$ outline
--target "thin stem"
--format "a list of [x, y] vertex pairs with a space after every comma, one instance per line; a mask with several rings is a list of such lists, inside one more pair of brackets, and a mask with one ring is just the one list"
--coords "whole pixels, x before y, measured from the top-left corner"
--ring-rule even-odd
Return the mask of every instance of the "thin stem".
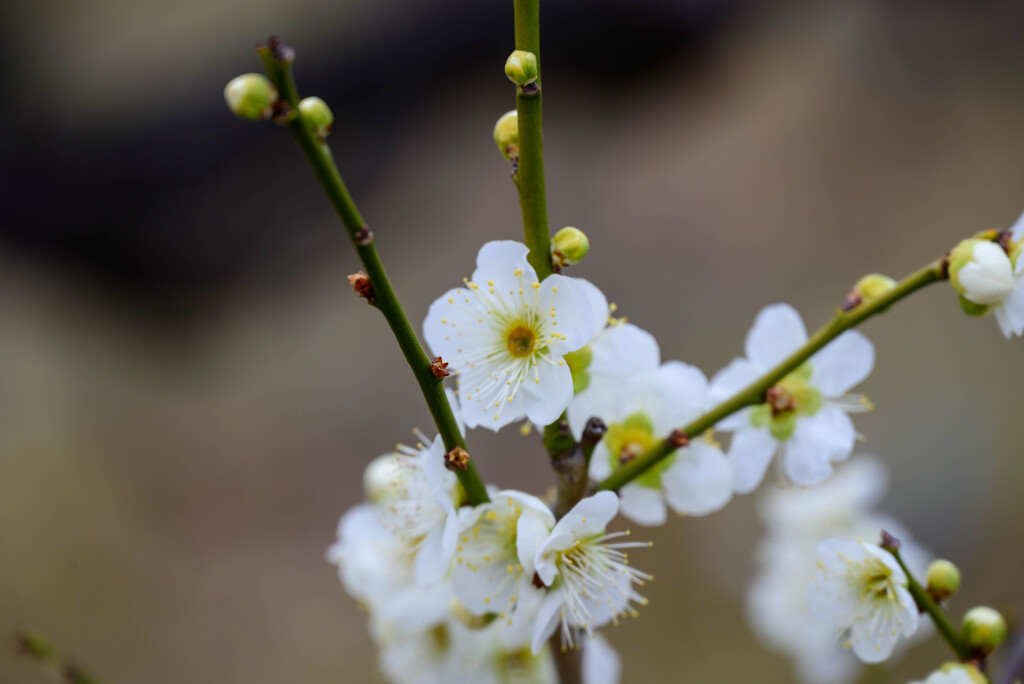
[[[939, 259], [900, 281], [894, 288], [882, 295], [862, 303], [848, 311], [838, 311], [832, 320], [813, 334], [804, 345], [755, 382], [734, 396], [723, 402], [681, 429], [688, 436], [695, 437], [714, 427], [720, 421], [746, 407], [763, 403], [765, 392], [804, 363], [814, 354], [842, 333], [858, 325], [867, 319], [885, 311], [893, 304], [928, 285], [947, 278], [945, 259]], [[653, 447], [642, 455], [614, 472], [597, 486], [597, 490], [617, 490], [672, 454], [677, 447], [667, 440]]]
[[14, 644], [17, 651], [22, 655], [32, 658], [53, 672], [59, 680], [73, 684], [99, 684], [99, 681], [63, 657], [45, 638], [38, 634], [25, 632], [14, 635]]
[[[359, 212], [340, 175], [328, 145], [313, 134], [305, 124], [298, 109], [299, 98], [292, 73], [290, 54], [283, 59], [272, 40], [272, 46], [261, 46], [258, 50], [269, 75], [289, 108], [287, 124], [305, 155], [315, 175], [327, 194], [350, 237], [373, 288], [374, 304], [383, 314], [392, 331], [409, 366], [414, 374], [447, 451], [466, 446], [440, 379], [436, 377], [431, 368], [432, 362], [425, 352], [400, 303], [376, 249], [371, 232]], [[487, 489], [470, 460], [465, 470], [455, 471], [470, 503], [476, 505], [488, 501]]]
[[960, 660], [965, 661], [972, 659], [971, 652], [961, 637], [959, 632], [954, 628], [944, 610], [935, 602], [926, 589], [914, 577], [896, 548], [885, 547], [895, 558], [906, 575], [908, 583], [908, 589], [921, 611], [929, 615], [940, 633]]
[[[515, 178], [518, 189], [523, 219], [525, 242], [530, 250], [528, 259], [541, 281], [552, 273], [550, 254], [550, 234], [548, 221], [544, 171], [543, 151], [541, 79], [538, 74], [535, 88], [517, 88], [517, 104], [519, 139], [519, 157]], [[514, 0], [515, 30], [516, 49], [531, 52], [537, 56], [539, 74], [540, 68], [540, 57], [539, 0]]]

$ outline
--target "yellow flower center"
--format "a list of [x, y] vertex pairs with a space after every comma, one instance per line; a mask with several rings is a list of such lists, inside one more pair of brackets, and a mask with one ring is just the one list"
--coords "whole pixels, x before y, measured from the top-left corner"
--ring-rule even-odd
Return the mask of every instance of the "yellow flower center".
[[521, 324], [518, 324], [509, 329], [506, 340], [508, 349], [513, 356], [521, 358], [529, 356], [534, 350], [536, 338], [534, 331], [530, 328]]

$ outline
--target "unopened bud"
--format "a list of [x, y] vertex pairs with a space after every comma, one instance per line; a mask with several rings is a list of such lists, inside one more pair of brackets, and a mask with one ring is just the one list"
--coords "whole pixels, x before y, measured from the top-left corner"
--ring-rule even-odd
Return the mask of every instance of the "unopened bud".
[[887, 293], [896, 287], [897, 283], [893, 278], [880, 274], [870, 274], [860, 279], [853, 288], [858, 292], [864, 301], [875, 299]]
[[949, 255], [949, 275], [951, 284], [958, 293], [970, 303], [983, 306], [989, 306], [1000, 303], [1012, 292], [1015, 282], [1011, 260], [1001, 246], [987, 240], [969, 239], [961, 242]]
[[958, 567], [948, 560], [940, 559], [932, 562], [927, 571], [926, 580], [928, 591], [936, 600], [942, 601], [950, 597], [959, 589], [961, 581], [961, 575]]
[[367, 499], [371, 502], [379, 505], [388, 503], [397, 498], [402, 490], [402, 484], [407, 476], [401, 461], [392, 454], [388, 454], [376, 458], [369, 464], [364, 472], [364, 488]]
[[224, 93], [225, 100], [231, 112], [240, 118], [252, 121], [257, 121], [269, 118], [272, 114], [273, 104], [279, 97], [276, 88], [264, 75], [256, 73], [247, 73], [234, 78], [225, 86]]
[[333, 113], [325, 102], [317, 97], [307, 97], [300, 101], [298, 107], [307, 128], [321, 141], [325, 139], [330, 132], [333, 121]]
[[518, 116], [517, 111], [513, 110], [503, 115], [496, 123], [493, 134], [495, 143], [503, 156], [507, 159], [518, 159], [519, 130], [518, 132]]
[[506, 76], [514, 83], [519, 86], [523, 86], [535, 82], [538, 76], [538, 61], [536, 55], [531, 52], [520, 50], [516, 50], [511, 53], [506, 62], [505, 69]]
[[994, 609], [987, 607], [974, 607], [963, 618], [962, 633], [968, 647], [973, 651], [986, 654], [992, 651], [1005, 640], [1007, 628], [1006, 623], [1002, 615]]
[[563, 267], [578, 263], [585, 258], [589, 250], [589, 240], [583, 232], [574, 227], [565, 227], [557, 232], [553, 238], [551, 245], [553, 264], [558, 267]]

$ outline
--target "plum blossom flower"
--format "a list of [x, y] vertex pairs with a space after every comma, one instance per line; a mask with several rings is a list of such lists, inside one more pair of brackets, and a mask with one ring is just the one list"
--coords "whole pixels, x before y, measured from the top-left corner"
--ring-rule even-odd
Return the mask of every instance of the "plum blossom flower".
[[866, 543], [829, 539], [818, 546], [819, 575], [807, 590], [811, 609], [818, 619], [829, 622], [847, 637], [852, 650], [864, 662], [875, 664], [889, 658], [900, 636], [909, 637], [917, 630], [919, 619], [917, 606], [907, 587], [906, 575], [892, 554], [878, 546]]
[[[870, 406], [862, 396], [846, 394], [868, 376], [874, 366], [874, 348], [870, 341], [857, 331], [848, 331], [840, 335], [803, 365], [768, 390], [763, 404], [740, 411], [718, 424], [719, 429], [734, 432], [728, 455], [735, 469], [734, 491], [747, 494], [760, 484], [773, 457], [779, 455], [780, 469], [788, 479], [797, 484], [817, 484], [832, 474], [832, 463], [846, 459], [852, 451], [857, 434], [847, 413], [866, 411]], [[737, 358], [711, 380], [711, 395], [716, 404], [745, 388], [807, 342], [809, 336], [799, 315], [791, 306], [779, 304], [767, 307], [760, 312], [746, 340], [746, 358]]]
[[647, 543], [612, 541], [627, 536], [629, 532], [605, 533], [606, 527], [618, 511], [618, 499], [615, 494], [605, 491], [582, 500], [558, 522], [537, 549], [534, 564], [537, 577], [549, 590], [538, 610], [532, 633], [532, 650], [537, 653], [560, 624], [563, 646], [574, 647], [574, 632], [578, 629], [591, 636], [595, 628], [613, 621], [621, 614], [631, 611], [631, 603], [646, 604], [646, 599], [638, 594], [635, 587], [650, 579], [650, 575], [631, 567], [622, 549], [651, 546]]
[[985, 684], [989, 681], [974, 666], [965, 664], [955, 663], [949, 663], [938, 670], [930, 674], [926, 680], [911, 682], [908, 684]]
[[[699, 369], [677, 361], [669, 361], [655, 370], [623, 383], [615, 392], [607, 391], [599, 414], [608, 426], [607, 433], [595, 448], [590, 465], [590, 477], [600, 480], [663, 440], [675, 429], [698, 417], [709, 405], [708, 382]], [[666, 505], [677, 512], [690, 515], [704, 515], [720, 509], [732, 498], [733, 473], [729, 463], [719, 448], [711, 442], [698, 437], [621, 489], [620, 512], [626, 517], [642, 525], [659, 525], [665, 522], [667, 515]]]
[[448, 291], [432, 304], [424, 323], [424, 335], [434, 354], [443, 357], [457, 377], [462, 415], [467, 428], [482, 426], [495, 431], [524, 417], [541, 426], [552, 423], [565, 410], [573, 396], [572, 376], [564, 356], [586, 345], [598, 329], [584, 288], [572, 278], [554, 274], [541, 282], [527, 261], [528, 247], [515, 241], [496, 241], [485, 244], [478, 253], [476, 270], [462, 287]]

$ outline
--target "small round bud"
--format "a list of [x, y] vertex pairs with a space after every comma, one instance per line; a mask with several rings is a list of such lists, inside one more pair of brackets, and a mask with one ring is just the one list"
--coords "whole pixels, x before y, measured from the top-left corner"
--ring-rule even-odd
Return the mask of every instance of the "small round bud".
[[947, 599], [960, 589], [961, 575], [958, 567], [948, 560], [940, 559], [932, 562], [927, 571], [926, 580], [928, 591], [935, 598], [940, 601]]
[[252, 121], [256, 121], [269, 118], [272, 113], [272, 106], [278, 97], [277, 90], [269, 80], [261, 74], [253, 73], [247, 73], [234, 78], [225, 86], [224, 93], [225, 100], [231, 112], [240, 118]]
[[991, 652], [1003, 642], [1006, 636], [1007, 627], [1004, 619], [1000, 613], [991, 608], [985, 607], [974, 607], [963, 618], [962, 633], [968, 647], [974, 651], [985, 653]]
[[1008, 255], [999, 245], [986, 240], [970, 239], [963, 241], [949, 253], [949, 275], [951, 284], [958, 293], [971, 303], [986, 306], [1000, 303], [1012, 292], [1015, 282], [1012, 264]]
[[300, 101], [298, 107], [307, 128], [317, 137], [322, 140], [326, 138], [330, 131], [333, 120], [333, 114], [328, 105], [318, 97], [307, 97]]
[[518, 158], [518, 145], [519, 141], [518, 122], [518, 116], [517, 111], [513, 110], [503, 115], [496, 123], [493, 134], [494, 140], [501, 154], [507, 159], [514, 159]]
[[389, 503], [399, 495], [407, 475], [404, 471], [400, 460], [391, 454], [376, 457], [367, 467], [364, 472], [364, 488], [367, 499], [371, 502], [379, 505]]
[[556, 233], [551, 243], [552, 261], [558, 268], [578, 263], [586, 256], [589, 250], [589, 241], [586, 235], [578, 229], [572, 226], [563, 228]]
[[880, 274], [870, 274], [860, 279], [853, 288], [861, 297], [863, 301], [868, 301], [879, 297], [887, 293], [896, 287], [897, 283], [893, 278]]
[[538, 76], [538, 61], [536, 55], [531, 52], [520, 50], [516, 50], [511, 53], [506, 62], [505, 67], [505, 73], [508, 78], [518, 86], [521, 86], [536, 82]]

